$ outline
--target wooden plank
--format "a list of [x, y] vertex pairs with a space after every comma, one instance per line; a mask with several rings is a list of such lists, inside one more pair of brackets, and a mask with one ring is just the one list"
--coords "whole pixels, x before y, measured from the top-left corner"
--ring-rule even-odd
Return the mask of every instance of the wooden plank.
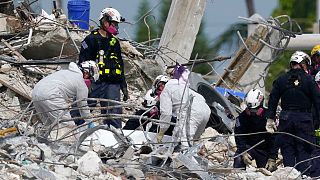
[[[228, 67], [227, 69], [222, 76], [223, 77], [217, 81], [216, 86], [217, 86], [234, 89], [237, 85], [239, 81], [244, 74], [248, 69], [252, 63], [254, 59], [254, 58], [247, 50], [244, 46], [240, 48], [235, 57]], [[266, 26], [262, 25], [258, 25], [254, 33], [248, 37], [245, 43], [248, 48], [251, 52], [255, 54], [259, 53], [262, 48], [265, 45], [258, 40], [261, 39], [265, 40], [267, 36], [268, 32], [268, 30]]]
[[10, 45], [6, 40], [2, 39], [1, 38], [1, 42], [3, 42], [12, 52], [13, 53], [17, 56], [19, 57], [18, 62], [25, 61], [27, 61], [23, 56]]
[[18, 94], [27, 99], [31, 101], [32, 99], [31, 92], [32, 94], [32, 88], [27, 85], [21, 81], [17, 79], [10, 78], [9, 75], [4, 74], [0, 74], [0, 83], [7, 87]]

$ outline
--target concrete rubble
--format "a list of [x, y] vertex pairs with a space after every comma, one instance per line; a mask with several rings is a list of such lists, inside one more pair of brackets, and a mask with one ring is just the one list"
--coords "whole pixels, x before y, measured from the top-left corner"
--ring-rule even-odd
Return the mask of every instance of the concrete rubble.
[[[263, 179], [301, 179], [299, 172], [293, 168], [279, 166], [278, 170], [272, 173], [265, 170], [260, 170], [252, 166], [246, 170], [233, 169], [233, 156], [236, 150], [235, 140], [233, 134], [222, 134], [210, 127], [207, 128], [196, 145], [187, 149], [169, 150], [173, 147], [169, 143], [162, 145], [155, 144], [155, 134], [149, 134], [147, 139], [142, 132], [125, 131], [121, 132], [114, 131], [102, 126], [91, 134], [78, 133], [68, 140], [62, 137], [72, 132], [58, 130], [62, 138], [48, 139], [44, 140], [37, 137], [37, 117], [34, 113], [30, 94], [35, 84], [43, 77], [64, 67], [66, 63], [30, 65], [29, 66], [12, 63], [21, 61], [17, 54], [27, 59], [41, 62], [67, 59], [76, 57], [78, 46], [87, 33], [77, 30], [68, 29], [68, 22], [64, 15], [58, 19], [43, 12], [42, 16], [46, 16], [47, 20], [36, 19], [21, 26], [10, 26], [10, 24], [19, 23], [19, 19], [7, 17], [8, 26], [0, 27], [9, 33], [27, 32], [31, 24], [39, 24], [36, 28], [37, 32], [33, 32], [31, 37], [27, 34], [18, 38], [31, 40], [28, 42], [19, 42], [14, 46], [15, 50], [7, 50], [4, 44], [0, 44], [4, 50], [0, 55], [0, 131], [15, 127], [17, 128], [0, 135], [0, 171], [2, 179], [50, 179], [54, 180], [69, 179], [151, 179]], [[156, 63], [138, 50], [136, 42], [122, 41], [121, 44], [125, 61], [126, 74], [130, 95], [128, 102], [123, 104], [124, 108], [123, 120], [128, 120], [136, 109], [142, 108], [141, 104], [145, 93], [153, 79], [158, 73]], [[30, 67], [36, 69], [41, 71], [30, 71]], [[15, 40], [8, 41], [11, 45]], [[93, 111], [98, 114], [98, 110]]]

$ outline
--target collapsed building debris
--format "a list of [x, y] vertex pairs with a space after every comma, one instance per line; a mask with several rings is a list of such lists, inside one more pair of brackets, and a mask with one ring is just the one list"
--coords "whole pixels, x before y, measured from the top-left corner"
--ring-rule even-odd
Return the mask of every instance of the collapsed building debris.
[[[158, 120], [132, 115], [135, 109], [145, 109], [141, 104], [145, 93], [156, 76], [162, 73], [160, 65], [151, 58], [155, 55], [162, 55], [156, 48], [132, 41], [122, 40], [121, 45], [125, 62], [126, 74], [131, 98], [125, 103], [118, 102], [119, 106], [124, 107], [125, 112], [121, 115], [114, 114], [102, 115], [98, 112], [102, 107], [89, 108], [93, 111], [93, 116], [86, 118], [100, 125], [93, 128], [87, 129], [85, 124], [72, 128], [64, 128], [58, 125], [52, 127], [47, 138], [40, 138], [38, 132], [42, 130], [32, 103], [31, 93], [34, 86], [41, 78], [63, 68], [65, 64], [76, 60], [80, 43], [87, 33], [78, 29], [70, 28], [65, 16], [61, 15], [58, 19], [44, 12], [40, 15], [34, 18], [26, 10], [22, 11], [30, 21], [23, 20], [23, 25], [9, 25], [16, 23], [21, 23], [22, 18], [18, 19], [6, 16], [7, 25], [1, 29], [5, 32], [1, 46], [0, 65], [0, 169], [2, 178], [15, 179], [167, 179], [290, 179], [302, 179], [301, 173], [291, 167], [282, 167], [281, 161], [275, 172], [257, 168], [253, 165], [245, 170], [233, 168], [233, 160], [236, 149], [233, 131], [237, 114], [241, 108], [231, 102], [220, 94], [207, 82], [200, 75], [192, 73], [190, 78], [191, 88], [204, 95], [212, 111], [211, 123], [194, 146], [182, 149], [174, 148], [175, 143], [169, 136], [165, 136], [162, 143], [157, 143], [156, 134], [141, 129], [131, 130], [114, 129], [99, 123], [106, 119], [121, 118], [125, 123], [130, 117], [138, 120], [145, 119], [155, 124], [164, 123]], [[220, 57], [215, 60], [222, 60], [229, 59], [229, 57]], [[70, 104], [66, 111], [74, 109]], [[192, 65], [199, 60], [195, 61], [184, 65]], [[203, 60], [203, 64], [213, 60]], [[102, 99], [94, 99], [100, 101], [109, 101]], [[244, 53], [246, 48], [241, 48]], [[68, 120], [73, 121], [76, 117]]]

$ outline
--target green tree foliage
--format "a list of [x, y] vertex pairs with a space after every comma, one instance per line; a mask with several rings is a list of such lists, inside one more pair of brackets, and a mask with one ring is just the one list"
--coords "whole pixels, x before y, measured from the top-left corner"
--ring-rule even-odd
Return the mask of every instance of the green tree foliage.
[[165, 24], [168, 14], [170, 9], [171, 3], [172, 0], [162, 0], [161, 4], [160, 11], [158, 19], [159, 19], [158, 26], [159, 35], [160, 34], [162, 34]]
[[[313, 23], [315, 22], [316, 12], [316, 1], [312, 0], [293, 0], [289, 1], [285, 0], [279, 0], [279, 5], [273, 12], [271, 16], [276, 17], [280, 15], [287, 15], [291, 17], [292, 19], [296, 20], [301, 27], [303, 32], [306, 33], [311, 31]], [[293, 51], [285, 51], [282, 55], [278, 57], [275, 61], [270, 67], [268, 74], [265, 81], [266, 86], [266, 90], [270, 92], [270, 91], [272, 87], [272, 82], [281, 74], [287, 71], [289, 67], [289, 62], [291, 55], [295, 52]], [[306, 51], [304, 51], [308, 54], [310, 54], [310, 52]]]
[[[148, 12], [150, 9], [150, 4], [148, 0], [142, 0], [141, 4], [139, 5], [138, 12], [139, 12], [136, 16], [136, 20], [139, 21], [137, 25], [135, 41], [140, 42], [148, 41], [149, 39], [148, 35], [150, 32], [150, 39], [154, 39], [154, 38], [158, 37], [156, 20], [154, 16]], [[147, 25], [145, 24], [144, 19], [145, 17]], [[149, 29], [148, 27], [149, 25]]]
[[292, 19], [296, 20], [303, 30], [305, 32], [311, 32], [310, 28], [311, 28], [313, 23], [315, 22], [316, 16], [315, 11], [316, 13], [316, 1], [314, 0], [302, 0], [304, 1], [298, 0], [289, 0], [291, 1], [285, 0], [279, 0], [279, 6], [274, 10], [272, 14], [274, 18], [275, 17], [281, 15], [287, 15], [291, 17]]
[[282, 54], [279, 58], [272, 63], [269, 69], [268, 74], [266, 78], [265, 83], [266, 90], [270, 92], [270, 91], [272, 87], [273, 82], [279, 75], [285, 73], [288, 69], [289, 71], [289, 60], [291, 56], [294, 51], [286, 51], [286, 52]]

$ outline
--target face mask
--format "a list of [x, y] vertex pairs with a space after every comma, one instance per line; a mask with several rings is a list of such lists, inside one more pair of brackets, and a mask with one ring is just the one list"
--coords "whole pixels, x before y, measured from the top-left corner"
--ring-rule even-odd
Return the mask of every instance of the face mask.
[[89, 88], [90, 88], [91, 84], [91, 80], [89, 79], [84, 79], [85, 81], [86, 86]]
[[255, 109], [257, 108], [252, 109], [248, 108], [245, 109], [246, 114], [252, 116], [260, 116], [261, 117], [263, 115], [264, 111], [264, 109], [260, 107], [261, 108]]
[[107, 32], [113, 35], [117, 35], [118, 33], [118, 29], [113, 25], [111, 23], [107, 29]]

